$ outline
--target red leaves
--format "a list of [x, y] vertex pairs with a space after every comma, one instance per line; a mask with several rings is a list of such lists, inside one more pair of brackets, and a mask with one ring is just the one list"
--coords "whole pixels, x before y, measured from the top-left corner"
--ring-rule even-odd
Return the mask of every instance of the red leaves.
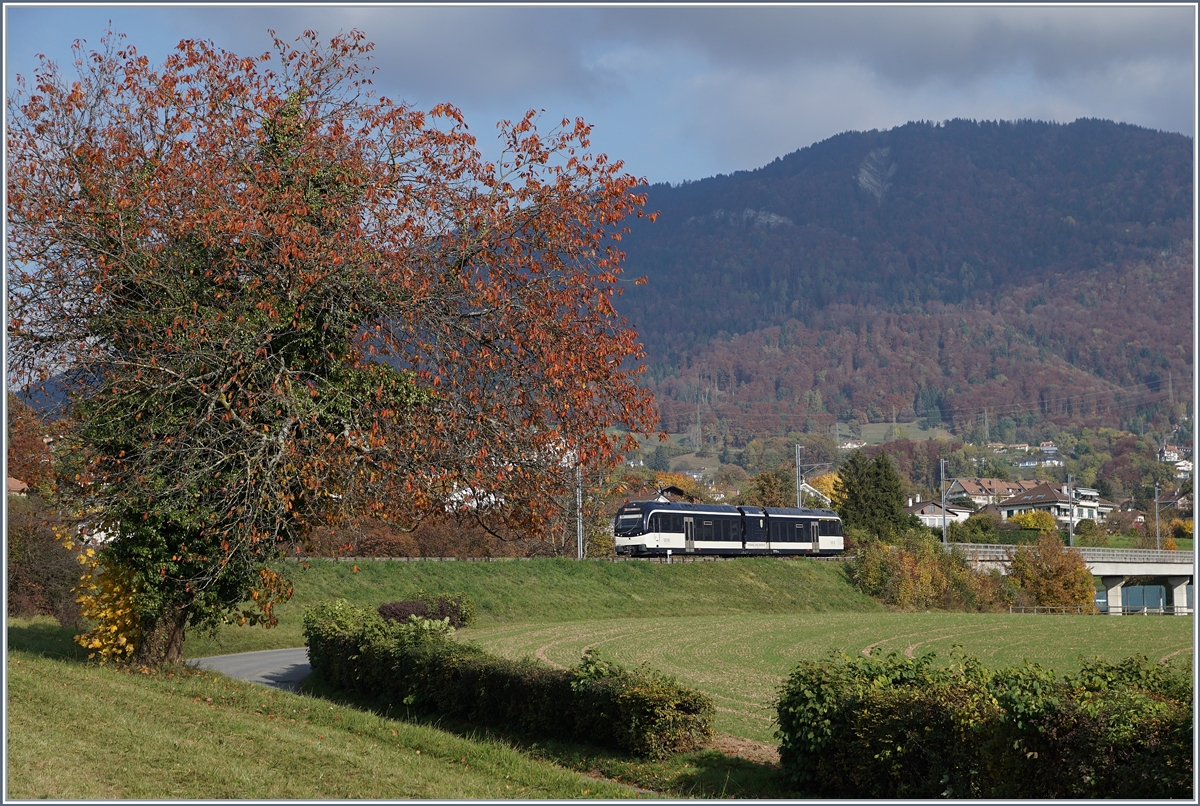
[[[189, 399], [190, 409], [141, 412], [137, 422], [165, 462], [179, 455], [238, 457], [197, 484], [221, 522], [259, 537], [380, 505], [399, 515], [442, 507], [455, 490], [471, 483], [516, 512], [561, 487], [566, 451], [601, 464], [617, 456], [610, 426], [647, 433], [657, 422], [650, 395], [634, 382], [642, 347], [609, 302], [622, 283], [619, 222], [641, 211], [646, 199], [618, 162], [587, 152], [591, 128], [580, 118], [540, 132], [535, 111], [499, 128], [499, 156], [485, 160], [459, 109], [443, 104], [426, 112], [345, 91], [365, 79], [369, 46], [358, 31], [322, 43], [308, 31], [295, 45], [277, 41], [277, 61], [225, 53], [204, 42], [185, 40], [160, 68], [105, 44], [71, 87], [48, 65], [38, 72], [40, 97], [16, 97], [9, 135], [10, 254], [15, 265], [38, 265], [10, 284], [16, 374], [32, 378], [52, 360], [120, 378], [129, 368], [113, 356], [137, 355], [136, 387]], [[409, 382], [351, 387], [338, 380], [378, 358], [415, 371]], [[47, 156], [45, 142], [62, 144]]]

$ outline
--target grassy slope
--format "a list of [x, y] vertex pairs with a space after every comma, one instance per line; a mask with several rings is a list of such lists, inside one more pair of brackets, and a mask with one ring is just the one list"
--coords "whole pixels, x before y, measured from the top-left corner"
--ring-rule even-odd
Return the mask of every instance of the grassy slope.
[[304, 609], [318, 602], [338, 597], [373, 605], [403, 599], [422, 589], [434, 592], [464, 590], [477, 604], [479, 626], [527, 622], [548, 623], [615, 618], [652, 618], [706, 615], [840, 611], [879, 611], [882, 607], [850, 586], [840, 562], [757, 559], [707, 563], [607, 562], [545, 559], [528, 561], [472, 562], [311, 561], [307, 566], [287, 563], [296, 591], [292, 601], [276, 609], [281, 624], [274, 629], [225, 627], [215, 639], [201, 634], [189, 635], [184, 647], [187, 657], [303, 645], [302, 620]]
[[472, 741], [432, 727], [383, 718], [367, 711], [235, 681], [219, 675], [186, 670], [144, 675], [81, 663], [64, 630], [38, 621], [11, 624], [8, 660], [8, 740], [7, 797], [22, 799], [148, 799], [237, 798], [253, 799], [418, 798], [459, 799], [630, 797], [631, 789], [580, 775], [493, 741]]
[[780, 684], [802, 659], [821, 659], [836, 650], [853, 655], [877, 645], [882, 652], [934, 653], [945, 659], [956, 644], [991, 668], [1018, 665], [1029, 659], [1061, 673], [1079, 669], [1080, 659], [1098, 655], [1112, 660], [1141, 653], [1156, 661], [1170, 655], [1173, 661], [1190, 661], [1193, 619], [1164, 617], [1038, 616], [1001, 614], [844, 612], [812, 614], [771, 614], [664, 618], [648, 624], [643, 620], [617, 619], [556, 624], [500, 625], [462, 631], [461, 638], [476, 641], [490, 651], [511, 657], [536, 656], [564, 667], [577, 663], [585, 647], [596, 646], [608, 657], [627, 665], [644, 663], [677, 676], [712, 696], [718, 707], [715, 723], [717, 731], [761, 742], [772, 742], [775, 728], [773, 702]]

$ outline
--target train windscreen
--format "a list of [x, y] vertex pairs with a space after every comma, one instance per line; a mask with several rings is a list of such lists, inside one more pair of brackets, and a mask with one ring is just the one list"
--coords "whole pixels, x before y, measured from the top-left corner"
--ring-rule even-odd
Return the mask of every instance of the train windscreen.
[[619, 514], [616, 520], [615, 529], [615, 534], [625, 536], [640, 534], [642, 521], [642, 512], [634, 512], [626, 514]]

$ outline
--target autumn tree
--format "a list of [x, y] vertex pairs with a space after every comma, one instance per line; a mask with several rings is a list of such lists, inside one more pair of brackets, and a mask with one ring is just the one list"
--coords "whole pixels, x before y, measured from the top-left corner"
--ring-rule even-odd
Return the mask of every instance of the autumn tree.
[[185, 628], [211, 627], [231, 618], [272, 623], [272, 605], [290, 595], [290, 585], [267, 564], [312, 528], [373, 516], [411, 529], [426, 513], [455, 509], [479, 521], [534, 532], [574, 479], [567, 457], [590, 468], [609, 465], [633, 446], [606, 431], [611, 426], [646, 434], [655, 427], [650, 396], [634, 383], [641, 345], [612, 305], [621, 285], [620, 223], [645, 203], [620, 163], [589, 153], [589, 126], [579, 119], [543, 134], [533, 114], [500, 125], [497, 157], [486, 159], [456, 108], [444, 104], [425, 112], [370, 94], [369, 45], [357, 31], [324, 42], [308, 31], [292, 45], [275, 38], [274, 52], [244, 58], [199, 41], [184, 40], [159, 68], [111, 33], [94, 53], [75, 46], [74, 77], [47, 61], [7, 99], [10, 380], [29, 388], [49, 381], [70, 396], [71, 444], [82, 461], [73, 492], [114, 537], [104, 559], [129, 574], [143, 635], [135, 658], [149, 664], [179, 660]]
[[12, 392], [7, 392], [7, 431], [6, 440], [8, 476], [24, 481], [33, 489], [46, 496], [52, 493], [54, 484], [54, 471], [51, 452], [46, 439], [51, 436], [49, 426], [28, 405]]
[[796, 507], [796, 486], [794, 477], [789, 473], [777, 470], [760, 473], [751, 478], [741, 497], [746, 504], [762, 507]]
[[1086, 606], [1094, 600], [1094, 587], [1092, 575], [1078, 550], [1066, 548], [1055, 534], [1043, 531], [1036, 545], [1022, 545], [1013, 553], [1010, 563], [1009, 578], [1023, 590], [1030, 594], [1038, 606]]
[[1028, 510], [1008, 517], [1008, 522], [1026, 529], [1036, 529], [1041, 534], [1050, 534], [1057, 538], [1058, 522], [1050, 512], [1043, 510]]

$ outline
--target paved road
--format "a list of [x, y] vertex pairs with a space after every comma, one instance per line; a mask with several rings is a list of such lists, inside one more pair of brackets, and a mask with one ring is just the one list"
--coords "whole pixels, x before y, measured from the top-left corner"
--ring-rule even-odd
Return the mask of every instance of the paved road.
[[307, 648], [286, 649], [259, 651], [193, 659], [188, 662], [197, 667], [218, 672], [234, 678], [287, 690], [297, 691], [302, 681], [311, 673]]

